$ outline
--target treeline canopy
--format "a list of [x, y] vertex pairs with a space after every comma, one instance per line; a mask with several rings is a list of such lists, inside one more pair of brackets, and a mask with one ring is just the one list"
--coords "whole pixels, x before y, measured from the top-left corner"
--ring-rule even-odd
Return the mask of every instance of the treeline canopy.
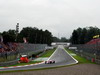
[[[30, 27], [26, 27], [24, 28], [19, 32], [21, 33], [16, 34], [16, 31], [14, 30], [5, 31], [2, 33], [0, 34], [4, 37], [3, 38], [4, 43], [9, 42], [22, 42], [20, 43], [24, 42], [23, 39], [23, 38], [27, 38], [26, 39], [28, 43], [43, 44], [47, 44], [50, 45], [52, 41], [52, 36], [51, 32], [50, 32], [47, 30], [43, 31], [42, 29], [39, 30], [38, 28], [34, 27], [35, 28]], [[17, 35], [17, 39], [16, 37]]]
[[70, 40], [72, 43], [73, 44], [84, 44], [88, 42], [93, 39], [93, 36], [98, 35], [100, 35], [100, 29], [96, 27], [86, 27], [84, 28], [78, 28], [74, 30], [73, 31], [72, 35], [70, 39]]
[[53, 37], [53, 42], [70, 42], [68, 41], [70, 40], [65, 37], [61, 37], [61, 39], [57, 37]]

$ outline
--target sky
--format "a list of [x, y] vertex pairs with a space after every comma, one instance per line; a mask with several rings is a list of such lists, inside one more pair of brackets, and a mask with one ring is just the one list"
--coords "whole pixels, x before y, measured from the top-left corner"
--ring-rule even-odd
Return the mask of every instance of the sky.
[[22, 30], [23, 27], [36, 27], [40, 29], [46, 30], [46, 29], [52, 32], [53, 36], [60, 37], [58, 38], [64, 37], [69, 38], [71, 35], [74, 29], [77, 29], [78, 27], [85, 28], [83, 27], [95, 26], [99, 28], [100, 28], [100, 0], [0, 0], [0, 32], [6, 31], [10, 29], [14, 29], [16, 28], [16, 24], [19, 23], [20, 30]]

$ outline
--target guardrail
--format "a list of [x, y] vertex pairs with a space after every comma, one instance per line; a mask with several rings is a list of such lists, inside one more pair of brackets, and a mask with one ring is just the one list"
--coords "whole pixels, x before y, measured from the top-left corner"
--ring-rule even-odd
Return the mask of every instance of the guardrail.
[[[0, 53], [0, 66], [2, 66], [6, 65], [4, 66], [8, 65], [16, 63], [17, 63], [18, 60], [17, 59], [20, 55], [25, 54], [29, 56], [30, 56], [35, 53], [37, 52], [41, 52], [46, 50], [47, 44], [30, 44], [18, 43], [18, 45], [16, 51], [13, 51]], [[14, 63], [12, 63], [12, 62], [13, 62]]]
[[75, 47], [75, 49], [71, 49], [77, 54], [83, 57], [87, 58], [87, 59], [92, 61], [94, 59], [96, 63], [100, 64], [100, 44], [79, 44], [81, 45], [77, 44], [79, 45], [70, 45], [69, 49], [70, 48], [72, 47], [73, 48]]

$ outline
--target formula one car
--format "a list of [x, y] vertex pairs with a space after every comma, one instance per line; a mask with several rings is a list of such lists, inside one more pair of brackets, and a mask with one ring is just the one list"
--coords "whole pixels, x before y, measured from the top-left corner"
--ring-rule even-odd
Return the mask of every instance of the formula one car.
[[49, 60], [44, 62], [46, 63], [44, 64], [54, 64], [56, 62], [53, 60]]

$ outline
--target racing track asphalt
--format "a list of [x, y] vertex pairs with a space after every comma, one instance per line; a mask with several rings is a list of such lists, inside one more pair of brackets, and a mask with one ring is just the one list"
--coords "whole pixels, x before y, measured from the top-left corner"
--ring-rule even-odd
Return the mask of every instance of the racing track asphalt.
[[32, 65], [19, 67], [12, 67], [4, 68], [0, 68], [0, 71], [6, 71], [19, 70], [23, 70], [34, 69], [45, 68], [50, 67], [54, 67], [61, 66], [75, 64], [79, 62], [70, 55], [68, 53], [64, 48], [62, 45], [59, 45], [57, 49], [55, 51], [50, 57], [48, 60], [54, 60], [55, 62], [55, 64], [45, 64], [44, 62], [40, 64], [36, 65]]

